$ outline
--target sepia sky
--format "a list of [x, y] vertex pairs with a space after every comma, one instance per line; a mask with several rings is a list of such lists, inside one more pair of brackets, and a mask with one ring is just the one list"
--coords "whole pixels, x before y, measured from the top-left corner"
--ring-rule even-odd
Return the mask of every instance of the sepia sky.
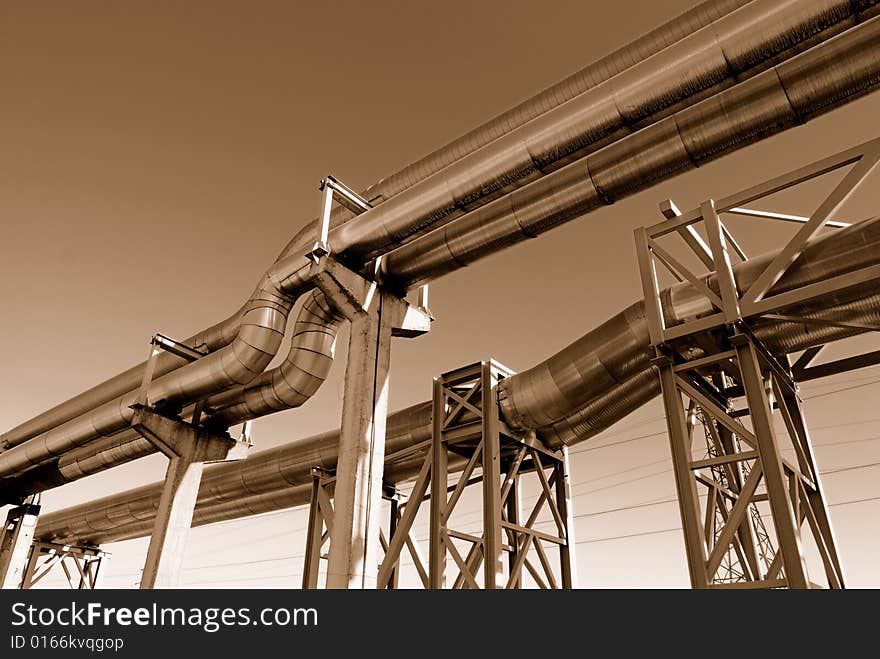
[[[318, 180], [330, 173], [362, 189], [690, 7], [689, 1], [623, 3], [503, 0], [336, 2], [101, 2], [0, 2], [0, 430], [5, 430], [144, 359], [153, 333], [185, 338], [236, 310], [291, 236], [318, 212]], [[657, 203], [671, 197], [684, 210], [877, 136], [880, 95], [873, 95], [470, 266], [431, 284], [431, 309], [437, 319], [429, 335], [392, 346], [391, 410], [430, 398], [432, 376], [490, 356], [520, 371], [552, 354], [632, 302], [641, 294], [631, 231], [658, 220]], [[688, 582], [676, 503], [641, 505], [675, 496], [662, 410], [655, 400], [594, 440], [576, 447], [572, 454], [580, 585], [585, 587], [686, 586]], [[803, 386], [806, 408], [824, 481], [850, 585], [880, 587], [876, 555], [880, 533], [877, 468], [848, 469], [880, 460], [879, 369], [868, 369]], [[195, 529], [189, 542], [185, 586], [299, 586], [306, 514], [301, 510]], [[255, 422], [256, 447], [266, 448], [339, 425], [346, 332], [341, 333], [332, 375], [308, 405]], [[52, 510], [156, 480], [164, 472], [164, 458], [153, 456], [45, 494], [44, 509]], [[144, 540], [115, 544], [106, 585], [133, 586], [145, 551]], [[785, 229], [742, 224], [743, 240], [755, 251], [781, 245]], [[876, 184], [845, 208], [852, 220], [877, 214]], [[790, 194], [776, 211], [808, 213], [820, 193]]]

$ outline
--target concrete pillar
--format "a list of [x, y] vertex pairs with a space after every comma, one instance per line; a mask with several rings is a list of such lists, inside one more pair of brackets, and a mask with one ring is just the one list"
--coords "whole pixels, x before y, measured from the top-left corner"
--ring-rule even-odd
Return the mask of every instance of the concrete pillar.
[[330, 546], [328, 560], [327, 588], [375, 588], [378, 574], [380, 514], [389, 382], [390, 350], [392, 336], [409, 338], [422, 335], [430, 329], [431, 318], [425, 309], [412, 306], [403, 299], [384, 290], [376, 283], [352, 271], [325, 254], [316, 258], [309, 275], [310, 279], [325, 295], [327, 299], [351, 324], [347, 362], [339, 450], [336, 472], [333, 528], [330, 533]]
[[29, 557], [40, 508], [39, 504], [27, 503], [8, 511], [6, 523], [0, 536], [0, 589], [17, 589], [21, 587], [25, 571], [29, 561]]
[[185, 423], [164, 417], [143, 408], [136, 411], [131, 425], [169, 458], [165, 481], [158, 508], [140, 584], [141, 589], [173, 588], [178, 586], [185, 548], [200, 485], [204, 462], [243, 458], [248, 448], [228, 437], [215, 435]]
[[385, 425], [387, 415], [392, 314], [383, 312], [389, 294], [377, 290], [365, 312], [352, 319], [347, 363], [334, 506], [334, 530], [330, 544], [327, 588], [375, 588], [378, 568], [379, 544], [379, 522], [384, 464]]
[[166, 588], [174, 588], [178, 586], [186, 542], [192, 519], [203, 470], [203, 463], [181, 456], [177, 456], [170, 459], [166, 474], [165, 481], [157, 512], [156, 521], [150, 542], [140, 584], [141, 589]]

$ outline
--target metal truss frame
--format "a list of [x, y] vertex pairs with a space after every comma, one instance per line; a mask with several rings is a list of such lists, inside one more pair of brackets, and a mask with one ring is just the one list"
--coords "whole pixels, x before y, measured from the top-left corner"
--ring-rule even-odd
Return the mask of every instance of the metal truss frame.
[[[548, 449], [534, 435], [520, 436], [512, 432], [498, 416], [497, 383], [513, 372], [492, 359], [446, 373], [434, 379], [432, 439], [418, 448], [427, 454], [408, 499], [397, 506], [395, 528], [388, 543], [378, 576], [378, 588], [389, 587], [395, 577], [404, 546], [409, 550], [424, 587], [432, 589], [521, 588], [525, 569], [541, 589], [572, 588], [574, 584], [573, 526], [567, 452]], [[452, 527], [454, 512], [467, 487], [481, 484], [482, 502], [480, 529], [468, 533]], [[424, 560], [410, 530], [422, 503], [430, 500], [430, 525], [428, 562]], [[523, 480], [532, 477], [540, 494], [527, 517], [523, 517], [521, 496]], [[559, 554], [558, 566], [553, 566], [543, 542], [556, 546]], [[549, 517], [556, 533], [536, 529], [542, 517]], [[453, 485], [448, 480], [450, 461], [461, 470]], [[450, 557], [457, 572], [453, 580], [447, 568]], [[528, 556], [533, 548], [537, 563]]]
[[71, 589], [90, 590], [99, 588], [110, 554], [95, 547], [77, 547], [45, 542], [34, 542], [30, 551], [21, 588], [30, 589], [52, 571], [62, 568]]
[[[760, 318], [801, 323], [814, 321], [784, 314], [787, 309], [813, 298], [878, 278], [880, 267], [872, 266], [776, 294], [771, 289], [797, 259], [809, 239], [823, 226], [842, 227], [850, 225], [830, 218], [880, 162], [880, 140], [874, 140], [716, 202], [710, 199], [683, 215], [669, 199], [659, 206], [667, 221], [634, 231], [648, 323], [666, 414], [691, 583], [696, 588], [816, 588], [809, 577], [804, 556], [802, 533], [810, 533], [821, 558], [828, 587], [844, 588], [845, 579], [809, 437], [796, 382], [880, 363], [880, 350], [808, 369], [822, 346], [807, 350], [792, 366], [787, 355], [772, 355], [750, 330], [750, 321]], [[801, 228], [744, 291], [739, 288], [731, 266], [731, 251], [745, 262], [747, 255], [719, 217], [725, 213], [801, 223]], [[808, 218], [743, 207], [747, 204], [849, 165], [851, 170]], [[657, 273], [658, 262], [679, 281], [687, 281], [710, 301], [713, 311], [669, 327], [663, 310]], [[711, 275], [698, 277], [660, 244], [659, 239], [676, 232]], [[694, 459], [693, 431], [702, 424], [708, 449], [703, 459]], [[795, 453], [794, 463], [782, 457], [784, 435]], [[773, 411], [780, 412], [785, 432], [776, 432]], [[764, 517], [772, 518], [772, 533], [764, 526]], [[827, 324], [854, 327], [846, 322], [820, 321]], [[695, 229], [701, 224], [709, 243]], [[704, 504], [698, 490], [706, 488]], [[857, 326], [864, 331], [880, 328]]]

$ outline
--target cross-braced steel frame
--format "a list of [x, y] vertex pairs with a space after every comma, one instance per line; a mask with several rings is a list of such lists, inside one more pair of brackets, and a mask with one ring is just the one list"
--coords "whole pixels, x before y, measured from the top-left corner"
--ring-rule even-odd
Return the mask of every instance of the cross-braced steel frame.
[[[497, 382], [513, 373], [492, 359], [446, 373], [434, 379], [433, 420], [432, 438], [425, 443], [388, 456], [390, 464], [399, 459], [411, 459], [417, 450], [425, 454], [421, 469], [407, 497], [386, 482], [382, 496], [391, 504], [388, 535], [380, 528], [379, 539], [384, 554], [378, 570], [377, 588], [397, 589], [403, 550], [408, 551], [423, 588], [521, 588], [524, 570], [539, 588], [572, 588], [574, 581], [573, 533], [567, 451], [551, 451], [532, 435], [523, 437], [512, 432], [498, 417]], [[327, 556], [324, 547], [332, 536], [334, 518], [332, 498], [336, 477], [325, 470], [314, 468], [304, 566], [303, 589], [319, 588], [319, 561]], [[481, 484], [481, 520], [470, 520], [467, 531], [453, 527], [453, 515], [467, 488]], [[430, 526], [427, 559], [411, 530], [424, 501], [430, 501]], [[530, 478], [538, 495], [525, 517], [522, 510], [522, 490]], [[552, 559], [547, 545], [557, 549], [558, 559]], [[457, 571], [453, 580], [447, 568], [451, 563]], [[540, 529], [538, 525], [551, 525], [549, 533]], [[454, 483], [449, 482], [450, 471], [456, 474]]]
[[[407, 500], [396, 505], [396, 522], [379, 569], [378, 587], [389, 587], [398, 570], [403, 547], [408, 549], [424, 587], [434, 589], [448, 588], [521, 588], [524, 584], [524, 570], [540, 588], [572, 588], [574, 581], [573, 533], [567, 452], [550, 450], [533, 435], [521, 436], [511, 431], [498, 416], [497, 383], [512, 372], [492, 359], [443, 374], [434, 380], [432, 439], [423, 447], [428, 453]], [[480, 520], [470, 520], [464, 530], [453, 516], [468, 486], [481, 485]], [[429, 544], [427, 564], [410, 531], [423, 501], [430, 501]], [[522, 510], [522, 492], [528, 478], [539, 494], [526, 517]], [[555, 562], [549, 554], [552, 546], [559, 554]], [[449, 482], [449, 474], [455, 473], [454, 483]], [[549, 532], [537, 527], [550, 526]]]
[[88, 590], [99, 588], [110, 555], [96, 547], [81, 547], [62, 545], [46, 542], [33, 542], [21, 586], [22, 589], [30, 589], [51, 572], [60, 568], [63, 572], [71, 589]]
[[[809, 285], [797, 285], [779, 293], [772, 289], [801, 254], [808, 240], [822, 227], [849, 226], [830, 218], [880, 161], [880, 140], [874, 140], [717, 202], [710, 199], [688, 214], [681, 214], [670, 200], [660, 205], [668, 221], [636, 230], [636, 242], [650, 335], [665, 408], [691, 583], [695, 587], [813, 588], [804, 554], [804, 534], [808, 532], [822, 561], [828, 587], [843, 588], [845, 581], [795, 379], [813, 369], [805, 369], [821, 348], [810, 349], [792, 367], [787, 355], [773, 355], [751, 330], [753, 320], [763, 318], [796, 323], [818, 322], [853, 328], [851, 323], [815, 320], [785, 313], [805, 301], [875, 279], [880, 273], [878, 266], [867, 267]], [[802, 223], [795, 235], [747, 286], [740, 287], [733, 273], [730, 251], [744, 261], [749, 258], [720, 218], [725, 213]], [[850, 165], [850, 170], [809, 218], [743, 207], [769, 195]], [[668, 325], [658, 281], [658, 262], [679, 281], [687, 281], [709, 301], [709, 310]], [[710, 276], [698, 277], [659, 242], [661, 238], [677, 232], [692, 252], [707, 268]], [[814, 367], [826, 376], [880, 362], [880, 350]], [[693, 433], [697, 424], [703, 427], [707, 449], [702, 458], [694, 459]], [[781, 455], [785, 447], [794, 451], [793, 462]], [[782, 419], [781, 430], [774, 422], [775, 410]], [[709, 242], [696, 230], [701, 225]], [[879, 330], [858, 325], [859, 330]]]

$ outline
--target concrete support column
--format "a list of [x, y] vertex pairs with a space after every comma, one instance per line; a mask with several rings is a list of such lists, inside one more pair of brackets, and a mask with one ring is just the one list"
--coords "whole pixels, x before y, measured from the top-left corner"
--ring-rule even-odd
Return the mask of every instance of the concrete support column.
[[156, 522], [150, 542], [140, 584], [141, 589], [166, 588], [173, 588], [178, 586], [185, 548], [203, 471], [203, 462], [194, 461], [190, 456], [176, 456], [170, 459], [156, 517]]
[[26, 503], [9, 511], [4, 527], [0, 536], [0, 589], [17, 589], [21, 587], [28, 562], [40, 508], [37, 503]]
[[335, 525], [330, 547], [327, 584], [328, 588], [376, 588], [379, 546], [378, 525], [384, 465], [385, 426], [387, 414], [391, 333], [390, 314], [383, 314], [385, 293], [377, 291], [374, 301], [367, 310], [352, 321], [346, 371], [335, 497]]
[[214, 435], [185, 423], [158, 415], [145, 408], [136, 410], [132, 425], [141, 435], [148, 439], [170, 459], [140, 584], [141, 589], [178, 587], [186, 543], [199, 490], [204, 463], [244, 457], [248, 449], [229, 437]]
[[351, 322], [345, 381], [341, 428], [334, 497], [334, 518], [328, 560], [327, 589], [376, 588], [379, 557], [380, 501], [382, 497], [391, 341], [392, 336], [413, 337], [429, 331], [431, 319], [425, 310], [411, 306], [403, 299], [384, 290], [377, 284], [348, 269], [325, 254], [315, 261], [309, 276], [334, 307]]

